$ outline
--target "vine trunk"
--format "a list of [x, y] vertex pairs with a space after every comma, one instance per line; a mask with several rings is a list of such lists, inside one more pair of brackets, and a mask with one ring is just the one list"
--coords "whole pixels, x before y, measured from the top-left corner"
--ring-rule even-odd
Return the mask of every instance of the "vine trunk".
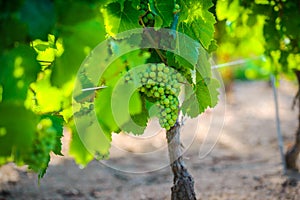
[[171, 195], [171, 200], [196, 200], [196, 196], [194, 190], [194, 182], [193, 178], [189, 173], [186, 167], [182, 157], [182, 146], [180, 140], [180, 126], [178, 122], [176, 122], [176, 123], [167, 133], [166, 137], [167, 137], [169, 156], [170, 162], [170, 166], [172, 170], [174, 177], [173, 181], [173, 185], [171, 189], [172, 194]]
[[290, 148], [288, 150], [285, 156], [286, 161], [287, 169], [291, 170], [298, 171], [297, 165], [296, 163], [298, 156], [300, 152], [300, 72], [299, 70], [295, 70], [294, 72], [297, 78], [298, 82], [298, 91], [295, 97], [294, 101], [294, 105], [298, 105], [298, 128], [296, 132], [296, 136], [294, 145]]

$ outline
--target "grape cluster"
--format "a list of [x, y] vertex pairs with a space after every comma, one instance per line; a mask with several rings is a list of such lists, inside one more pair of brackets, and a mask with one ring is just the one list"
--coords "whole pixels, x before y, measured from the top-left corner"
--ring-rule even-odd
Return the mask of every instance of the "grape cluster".
[[32, 149], [31, 153], [29, 154], [28, 155], [24, 161], [29, 165], [29, 169], [31, 169], [36, 172], [47, 168], [48, 163], [50, 159], [50, 157], [49, 153], [55, 148], [56, 140], [56, 131], [52, 126], [52, 121], [49, 119], [42, 119], [38, 125], [37, 128], [36, 137], [33, 142]]
[[[160, 63], [161, 64], [148, 64], [146, 68], [143, 72], [138, 72], [136, 77], [138, 78], [141, 85], [138, 89], [141, 94], [146, 98], [155, 103], [158, 108], [158, 116], [160, 125], [167, 130], [168, 130], [175, 125], [178, 115], [178, 111], [179, 104], [178, 97], [180, 90], [181, 83], [184, 80], [181, 74], [175, 72], [172, 68], [168, 67], [164, 64]], [[125, 82], [129, 82], [133, 81], [133, 75], [130, 73], [125, 76]]]
[[144, 12], [144, 13], [141, 17], [140, 25], [144, 25], [146, 27], [153, 27], [154, 25], [154, 21], [155, 23], [154, 18], [155, 18], [153, 12], [152, 14], [149, 10], [148, 4], [148, 0], [142, 0], [140, 3], [139, 7], [138, 5], [138, 10], [140, 10]]
[[140, 3], [137, 8], [139, 9], [137, 10], [143, 10], [141, 11], [147, 12], [148, 10], [148, 0], [141, 0]]

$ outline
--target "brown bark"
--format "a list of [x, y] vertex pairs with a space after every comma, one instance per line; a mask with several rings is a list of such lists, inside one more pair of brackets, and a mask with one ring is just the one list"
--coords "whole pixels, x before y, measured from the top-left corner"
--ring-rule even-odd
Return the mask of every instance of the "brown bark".
[[286, 161], [287, 169], [298, 171], [298, 169], [296, 163], [298, 156], [300, 152], [300, 94], [300, 72], [299, 70], [295, 70], [294, 72], [297, 78], [298, 82], [298, 91], [296, 96], [295, 97], [293, 105], [296, 106], [298, 101], [298, 128], [296, 132], [295, 144], [288, 150], [285, 156]]
[[182, 148], [180, 140], [180, 126], [177, 121], [176, 123], [167, 133], [166, 138], [167, 136], [169, 154], [170, 164], [174, 177], [173, 181], [173, 185], [171, 189], [172, 194], [171, 196], [171, 200], [196, 200], [196, 196], [194, 190], [194, 181], [192, 177], [188, 172], [182, 157], [182, 152], [181, 148]]

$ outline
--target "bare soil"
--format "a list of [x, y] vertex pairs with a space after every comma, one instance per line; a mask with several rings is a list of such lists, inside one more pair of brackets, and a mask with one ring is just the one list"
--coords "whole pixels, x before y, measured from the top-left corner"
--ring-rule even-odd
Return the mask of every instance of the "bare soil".
[[[248, 200], [287, 199], [300, 200], [300, 188], [296, 181], [286, 181], [289, 179], [283, 173], [276, 132], [276, 128], [274, 104], [272, 89], [267, 82], [235, 82], [229, 100], [225, 101], [223, 97], [220, 103], [215, 109], [211, 109], [195, 120], [186, 119], [182, 131], [183, 147], [185, 151], [184, 158], [187, 166], [195, 181], [195, 188], [198, 199], [207, 200]], [[170, 188], [172, 184], [172, 175], [168, 163], [168, 157], [166, 149], [166, 141], [164, 132], [157, 128], [154, 121], [143, 137], [136, 137], [124, 134], [115, 135], [110, 160], [105, 162], [93, 161], [86, 168], [82, 169], [68, 156], [61, 157], [53, 155], [47, 174], [38, 184], [37, 175], [26, 171], [25, 167], [17, 167], [11, 163], [0, 168], [0, 200], [21, 199], [27, 200], [32, 199], [56, 200], [65, 199], [69, 200], [90, 199], [113, 200], [117, 199], [152, 200], [159, 200], [170, 199]], [[287, 82], [283, 82], [278, 89], [282, 133], [284, 137], [285, 151], [294, 140], [294, 133], [297, 127], [297, 110], [291, 111], [293, 96], [296, 92], [296, 86]], [[64, 139], [64, 153], [67, 154], [67, 146], [70, 136], [66, 131]]]

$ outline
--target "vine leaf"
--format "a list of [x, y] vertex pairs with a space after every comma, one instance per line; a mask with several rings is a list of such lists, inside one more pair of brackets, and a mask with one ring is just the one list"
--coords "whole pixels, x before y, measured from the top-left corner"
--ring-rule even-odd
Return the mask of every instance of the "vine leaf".
[[42, 39], [46, 39], [48, 34], [51, 30], [53, 27], [55, 23], [55, 14], [54, 5], [53, 1], [47, 0], [40, 1], [38, 0], [25, 0], [23, 5], [20, 10], [20, 20], [27, 24], [29, 35], [31, 39], [35, 39], [37, 38]]
[[[148, 119], [148, 114], [147, 116], [148, 111], [144, 109], [144, 104], [139, 93], [140, 92], [134, 91], [131, 95], [129, 91], [133, 91], [132, 90], [128, 88], [131, 87], [131, 84], [121, 84], [116, 87], [117, 92], [113, 93], [114, 98], [114, 102], [112, 102], [114, 114], [115, 114], [115, 118], [121, 130], [135, 134], [142, 134], [145, 130]], [[135, 88], [134, 86], [131, 88]]]
[[[61, 110], [63, 101], [66, 100], [64, 97], [63, 91], [51, 85], [50, 80], [51, 71], [48, 69], [43, 72], [43, 78], [31, 84], [31, 88], [35, 91], [36, 95], [35, 96], [38, 106], [33, 105], [36, 111], [39, 111], [44, 113], [57, 112]], [[28, 102], [31, 102], [28, 98], [27, 99]]]
[[47, 44], [37, 44], [33, 46], [35, 47], [34, 48], [39, 51], [45, 51], [48, 47], [49, 49], [49, 45]]
[[[75, 26], [83, 22], [91, 20], [96, 17], [99, 16], [99, 12], [96, 6], [93, 6], [91, 1], [90, 0], [88, 5], [85, 1], [83, 1], [63, 0], [65, 1], [55, 1], [55, 5], [56, 17], [57, 23], [62, 24], [64, 28], [70, 26]], [[101, 3], [106, 3], [101, 0]]]
[[199, 53], [200, 43], [188, 37], [179, 35], [179, 36], [176, 37], [176, 46], [177, 51], [175, 55], [175, 61], [179, 63], [180, 65], [185, 66], [190, 66], [190, 65], [194, 66], [197, 64]]
[[[71, 80], [75, 77], [80, 65], [84, 59], [89, 53], [89, 51], [105, 39], [104, 28], [102, 23], [96, 19], [93, 19], [88, 21], [82, 22], [63, 30], [61, 34], [63, 38], [63, 44], [64, 52], [60, 57], [56, 58], [55, 63], [51, 67], [52, 71], [51, 80], [52, 85], [56, 86], [60, 88], [64, 86], [67, 82]], [[73, 47], [75, 43], [76, 48]]]
[[217, 104], [219, 92], [216, 90], [220, 87], [218, 80], [212, 78], [210, 79], [202, 79], [200, 75], [198, 72], [196, 76], [201, 78], [197, 78], [197, 83], [193, 90], [189, 89], [186, 92], [186, 96], [187, 98], [183, 103], [181, 108], [184, 114], [186, 114], [191, 117], [196, 117], [200, 114], [204, 112], [208, 107], [213, 107]]
[[41, 67], [38, 63], [35, 58], [36, 54], [32, 48], [25, 45], [21, 45], [5, 53], [0, 56], [0, 84], [2, 85], [3, 89], [2, 97], [2, 101], [15, 101], [20, 100], [24, 101], [26, 99], [27, 93], [30, 83], [36, 80], [38, 72], [40, 71]]
[[149, 0], [150, 8], [154, 9], [152, 12], [161, 17], [162, 23], [161, 25], [164, 27], [170, 27], [171, 24], [173, 20], [173, 14], [174, 4], [174, 0], [166, 0], [162, 1], [156, 0]]
[[105, 7], [102, 10], [106, 31], [109, 35], [114, 36], [118, 33], [120, 33], [129, 30], [142, 27], [139, 24], [139, 16], [141, 15], [141, 11], [139, 11], [135, 8], [132, 6], [132, 2], [128, 0], [126, 0], [123, 4], [118, 2], [114, 2], [109, 4]]
[[[89, 162], [90, 159], [82, 157], [82, 156], [80, 151], [84, 151], [82, 153], [87, 156], [90, 154], [97, 159], [104, 159], [108, 157], [109, 153], [111, 138], [111, 132], [106, 132], [101, 126], [99, 129], [99, 124], [97, 118], [95, 121], [93, 109], [89, 108], [82, 104], [80, 111], [74, 114], [75, 118], [75, 126], [72, 127], [73, 133], [72, 143], [73, 147], [72, 152], [75, 157], [76, 161], [80, 164], [85, 165]], [[75, 148], [76, 147], [80, 148], [79, 153]]]
[[70, 156], [72, 156], [77, 164], [79, 164], [83, 166], [86, 166], [89, 162], [93, 160], [93, 155], [87, 150], [79, 136], [76, 128], [74, 124], [74, 122], [70, 122], [70, 127], [72, 131], [72, 138], [70, 142], [69, 151]]
[[214, 33], [214, 24], [216, 21], [213, 14], [209, 10], [213, 5], [212, 0], [205, 0], [201, 1], [195, 0], [181, 0], [182, 11], [180, 15], [178, 27], [178, 31], [183, 33], [200, 42], [207, 51], [213, 39]]
[[58, 115], [48, 114], [44, 114], [46, 115], [42, 115], [42, 119], [47, 118], [49, 118], [52, 122], [52, 126], [56, 131], [56, 138], [55, 147], [52, 151], [57, 155], [59, 155], [63, 156], [62, 152], [61, 154], [61, 149], [62, 145], [61, 138], [63, 135], [63, 124], [64, 120], [62, 116]]
[[204, 79], [212, 77], [211, 76], [211, 66], [209, 62], [209, 55], [205, 49], [201, 47], [197, 50], [199, 50], [199, 55], [198, 60], [196, 65], [196, 69], [197, 73], [199, 73]]
[[[1, 149], [0, 154], [0, 165], [4, 163], [12, 158], [18, 165], [18, 163], [22, 164], [22, 159], [28, 155], [31, 150], [32, 143], [35, 136], [36, 128], [38, 121], [38, 117], [31, 111], [24, 108], [24, 106], [18, 105], [14, 103], [9, 102], [2, 102], [0, 105], [1, 114], [0, 117], [0, 145]], [[16, 118], [18, 121], [18, 125], [16, 125]]]
[[114, 90], [110, 86], [102, 90], [98, 91], [97, 96], [95, 99], [94, 104], [95, 102], [95, 109], [98, 120], [104, 132], [108, 135], [109, 135], [113, 132], [119, 132], [119, 128], [115, 121], [112, 111], [112, 107], [111, 103], [112, 99], [112, 91]]

